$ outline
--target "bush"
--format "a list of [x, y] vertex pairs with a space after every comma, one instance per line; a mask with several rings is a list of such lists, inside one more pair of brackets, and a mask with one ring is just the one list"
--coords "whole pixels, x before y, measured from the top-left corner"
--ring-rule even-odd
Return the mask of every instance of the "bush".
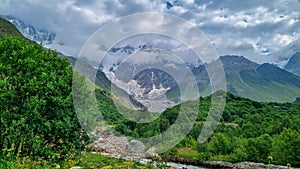
[[7, 157], [7, 155], [28, 156], [38, 156], [48, 158], [63, 158], [71, 149], [82, 150], [89, 139], [82, 131], [74, 110], [72, 99], [72, 77], [73, 73], [68, 61], [66, 59], [60, 58], [56, 52], [50, 50], [46, 50], [41, 46], [28, 41], [22, 38], [4, 36], [0, 41], [0, 156]]

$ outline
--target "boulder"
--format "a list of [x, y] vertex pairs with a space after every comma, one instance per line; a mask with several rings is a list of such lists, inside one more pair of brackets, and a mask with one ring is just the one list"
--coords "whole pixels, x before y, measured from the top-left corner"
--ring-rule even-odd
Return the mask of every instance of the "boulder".
[[140, 141], [136, 140], [134, 140], [130, 141], [130, 142], [126, 144], [126, 152], [133, 153], [144, 153], [146, 148], [144, 144]]

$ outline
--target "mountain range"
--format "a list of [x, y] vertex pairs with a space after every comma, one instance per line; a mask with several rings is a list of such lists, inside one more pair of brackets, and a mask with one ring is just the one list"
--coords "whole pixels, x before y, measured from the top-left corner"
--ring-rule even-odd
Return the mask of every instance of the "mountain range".
[[42, 29], [40, 30], [35, 29], [34, 27], [28, 24], [27, 24], [11, 15], [0, 15], [0, 17], [5, 19], [15, 25], [19, 31], [20, 32], [27, 38], [38, 43], [41, 43], [46, 45], [49, 44], [53, 43], [56, 37], [56, 33], [55, 32], [51, 32]]
[[300, 93], [300, 77], [278, 67], [267, 63], [259, 64], [252, 62], [241, 56], [222, 56], [220, 58], [224, 66], [226, 77], [228, 91], [234, 94], [245, 97], [260, 101], [272, 101], [281, 102], [294, 101]]
[[[249, 60], [242, 56], [226, 55], [219, 58], [223, 64], [226, 77], [227, 87], [228, 91], [236, 95], [246, 97], [254, 100], [266, 102], [288, 102], [295, 101], [300, 95], [300, 53], [295, 53], [283, 69], [268, 63], [258, 64]], [[86, 61], [80, 61], [82, 66], [91, 71], [97, 71], [95, 83], [102, 88], [106, 90], [111, 90], [112, 85], [124, 94], [125, 93], [130, 94], [130, 102], [133, 103], [134, 107], [144, 109], [146, 104], [143, 99], [148, 99], [153, 92], [162, 92], [158, 94], [166, 95], [165, 99], [169, 103], [163, 102], [165, 107], [170, 107], [180, 102], [179, 95], [180, 95], [180, 91], [173, 77], [167, 73], [160, 70], [151, 68], [141, 71], [133, 77], [130, 85], [132, 86], [132, 81], [136, 82], [134, 87], [138, 87], [142, 91], [140, 96], [137, 96], [135, 92], [131, 93], [116, 84], [108, 73], [113, 74], [117, 71], [118, 67], [116, 65], [108, 70], [104, 70], [100, 65], [100, 69], [96, 69], [92, 65]], [[32, 26], [27, 25], [23, 22], [18, 20], [11, 16], [1, 16], [8, 20], [19, 29], [17, 30], [2, 19], [0, 17], [0, 31], [9, 34], [15, 32], [11, 34], [17, 34], [21, 32], [24, 36], [34, 41], [52, 43], [55, 39], [55, 33], [46, 31], [37, 31]], [[214, 63], [207, 63], [203, 64], [195, 65], [186, 64], [193, 74], [197, 82], [200, 94], [205, 96], [210, 94], [210, 82], [205, 67]], [[127, 45], [123, 47], [114, 48], [110, 50], [111, 53], [118, 54], [131, 54], [135, 51], [139, 51], [152, 53], [151, 46], [146, 46], [142, 43], [138, 49]], [[76, 58], [72, 57], [67, 58], [75, 65]], [[157, 54], [157, 49], [154, 50]], [[127, 81], [123, 83], [130, 83]]]
[[[295, 53], [286, 66], [286, 70], [269, 63], [259, 64], [251, 61], [242, 56], [236, 56], [232, 55], [220, 56], [219, 58], [223, 65], [225, 73], [227, 85], [227, 90], [233, 94], [259, 101], [270, 102], [283, 102], [294, 101], [300, 94], [300, 78], [297, 74], [297, 70], [299, 70], [300, 64], [299, 53]], [[179, 100], [180, 90], [172, 77], [165, 75], [163, 71], [151, 68], [141, 71], [132, 78], [134, 79], [138, 85], [137, 87], [144, 91], [145, 96], [154, 89], [165, 89], [169, 88], [168, 92], [163, 91], [167, 96], [168, 99], [174, 101], [175, 99], [175, 105]], [[210, 94], [210, 80], [205, 68], [214, 64], [213, 62], [211, 63], [199, 64], [198, 66], [187, 64], [187, 66], [192, 72], [198, 84], [199, 91], [202, 96], [206, 96]], [[121, 55], [134, 53], [135, 51], [144, 52], [140, 48], [136, 48], [126, 45], [127, 46], [111, 50], [110, 51]], [[145, 52], [157, 53], [157, 49], [152, 52], [151, 47], [147, 47], [142, 44], [143, 48], [149, 49]], [[114, 73], [117, 69], [118, 64], [110, 68], [110, 72]], [[125, 63], [125, 67], [129, 67]], [[123, 70], [125, 68], [119, 68]]]

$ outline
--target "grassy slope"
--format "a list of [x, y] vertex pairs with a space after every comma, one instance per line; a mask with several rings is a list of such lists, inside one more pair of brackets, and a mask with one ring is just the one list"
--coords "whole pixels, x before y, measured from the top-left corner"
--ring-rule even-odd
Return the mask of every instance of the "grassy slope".
[[84, 168], [92, 168], [113, 169], [135, 168], [142, 169], [151, 168], [153, 167], [149, 164], [150, 165], [144, 165], [136, 162], [128, 161], [121, 159], [119, 159], [92, 153], [83, 153], [80, 157], [78, 156], [72, 159], [65, 160], [62, 164], [59, 164], [47, 161], [41, 159], [35, 160], [30, 159], [32, 158], [27, 157], [14, 161], [1, 161], [0, 159], [0, 168], [3, 169], [18, 169], [22, 168], [41, 169], [65, 168], [71, 168], [76, 166]]
[[275, 82], [273, 80], [272, 82], [263, 84], [263, 82], [255, 82], [253, 77], [251, 81], [246, 79], [245, 81], [242, 80], [234, 76], [227, 76], [227, 85], [229, 88], [228, 90], [234, 94], [254, 100], [268, 102], [268, 101], [277, 102], [293, 102], [299, 95], [300, 97], [300, 89], [294, 85]]
[[14, 36], [22, 36], [22, 35], [15, 26], [8, 21], [0, 17], [0, 36], [1, 38], [4, 34]]

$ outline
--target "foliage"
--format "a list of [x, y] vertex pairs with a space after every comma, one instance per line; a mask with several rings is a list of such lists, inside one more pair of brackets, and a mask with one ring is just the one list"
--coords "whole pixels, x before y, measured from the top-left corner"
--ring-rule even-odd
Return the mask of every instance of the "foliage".
[[57, 53], [50, 50], [46, 50], [41, 46], [30, 42], [20, 37], [12, 37], [4, 36], [0, 41], [0, 137], [0, 153], [1, 159], [9, 160], [10, 155], [22, 156], [23, 157], [30, 156], [32, 157], [37, 156], [47, 158], [63, 159], [72, 148], [79, 152], [83, 149], [88, 140], [87, 136], [82, 132], [74, 110], [72, 100], [72, 70], [67, 60], [59, 57]]
[[282, 133], [274, 138], [274, 142], [273, 142], [271, 154], [274, 159], [274, 162], [278, 164], [285, 164], [289, 163], [299, 165], [300, 163], [300, 156], [299, 158], [300, 150], [300, 136], [299, 132], [293, 131], [295, 130], [287, 129], [285, 128]]
[[[75, 113], [72, 100], [72, 80], [73, 73], [67, 60], [59, 57], [56, 52], [45, 50], [40, 46], [23, 39], [4, 36], [0, 41], [0, 160], [0, 168], [24, 164], [24, 160], [36, 164], [41, 159], [49, 162], [51, 166], [61, 159], [60, 165], [67, 163], [71, 152], [77, 154], [82, 150], [89, 140], [82, 131]], [[268, 156], [273, 156], [273, 163], [285, 165], [289, 163], [294, 166], [299, 166], [300, 142], [300, 103], [266, 103], [253, 101], [227, 93], [227, 101], [223, 115], [215, 132], [207, 142], [200, 144], [196, 141], [206, 119], [210, 105], [210, 97], [201, 98], [199, 110], [195, 124], [186, 137], [175, 147], [163, 155], [174, 156], [203, 160], [220, 160], [233, 162], [250, 161], [268, 163]], [[73, 83], [79, 92], [75, 99], [81, 105], [87, 109], [79, 109], [79, 116], [87, 121], [81, 121], [82, 124], [86, 123], [93, 127], [86, 130], [91, 131], [102, 120], [99, 115], [95, 114], [98, 110], [89, 107], [91, 100], [85, 99], [87, 95], [94, 92], [98, 103], [97, 107], [101, 112], [106, 122], [114, 127], [119, 133], [136, 138], [154, 136], [165, 131], [173, 125], [178, 116], [181, 105], [175, 106], [164, 111], [159, 117], [148, 123], [138, 123], [123, 116], [118, 110], [128, 114], [136, 112], [122, 105], [115, 106], [114, 94], [107, 90], [109, 83], [103, 86], [96, 87], [92, 84], [82, 83], [87, 81], [87, 78], [77, 73], [78, 80]], [[137, 114], [140, 119], [156, 117], [145, 109]], [[72, 163], [88, 167], [95, 163], [85, 163], [94, 158], [88, 156], [84, 161]], [[113, 168], [119, 168], [108, 160], [102, 167]], [[192, 106], [199, 105], [197, 101], [185, 103]], [[186, 120], [180, 127], [184, 128], [190, 121]]]
[[[201, 98], [198, 116], [195, 124], [188, 134], [175, 148], [177, 151], [173, 150], [163, 154], [167, 156], [176, 156], [190, 158], [197, 158], [200, 160], [219, 160], [233, 162], [248, 161], [268, 163], [268, 156], [272, 155], [274, 158], [273, 163], [285, 165], [289, 162], [293, 165], [298, 165], [299, 160], [296, 154], [300, 154], [298, 146], [298, 142], [300, 133], [300, 105], [295, 103], [266, 103], [254, 101], [240, 97], [227, 93], [227, 101], [221, 121], [212, 137], [206, 143], [200, 144], [196, 141], [204, 123], [210, 106], [210, 97]], [[98, 96], [101, 100], [101, 108], [104, 112], [104, 116], [110, 124], [114, 125], [116, 130], [122, 134], [134, 137], [147, 137], [155, 135], [164, 131], [173, 124], [177, 118], [180, 107], [180, 105], [168, 109], [162, 113], [160, 117], [149, 123], [140, 124], [122, 117], [114, 107], [110, 98], [106, 97], [107, 93], [102, 91]], [[186, 148], [198, 151], [198, 155], [191, 157], [181, 152]], [[294, 137], [287, 135], [285, 130], [288, 130]]]
[[88, 169], [97, 168], [113, 168], [117, 169], [128, 168], [133, 168], [140, 169], [153, 168], [152, 165], [143, 165], [137, 162], [126, 161], [126, 160], [109, 157], [98, 154], [91, 153], [87, 152], [83, 152], [81, 156], [76, 156], [73, 158], [69, 158], [69, 157], [65, 159], [59, 163], [55, 163], [50, 161], [44, 160], [40, 158], [36, 159], [33, 159], [29, 157], [18, 158], [17, 160], [11, 161], [4, 161], [0, 159], [0, 168], [3, 169], [11, 169], [28, 168], [37, 169], [44, 168], [42, 169], [64, 168], [68, 168], [72, 169], [72, 167], [79, 167]]
[[199, 155], [197, 151], [197, 150], [190, 148], [178, 148], [177, 156], [178, 155], [180, 157], [191, 159], [195, 159], [196, 160], [200, 158], [198, 157]]

